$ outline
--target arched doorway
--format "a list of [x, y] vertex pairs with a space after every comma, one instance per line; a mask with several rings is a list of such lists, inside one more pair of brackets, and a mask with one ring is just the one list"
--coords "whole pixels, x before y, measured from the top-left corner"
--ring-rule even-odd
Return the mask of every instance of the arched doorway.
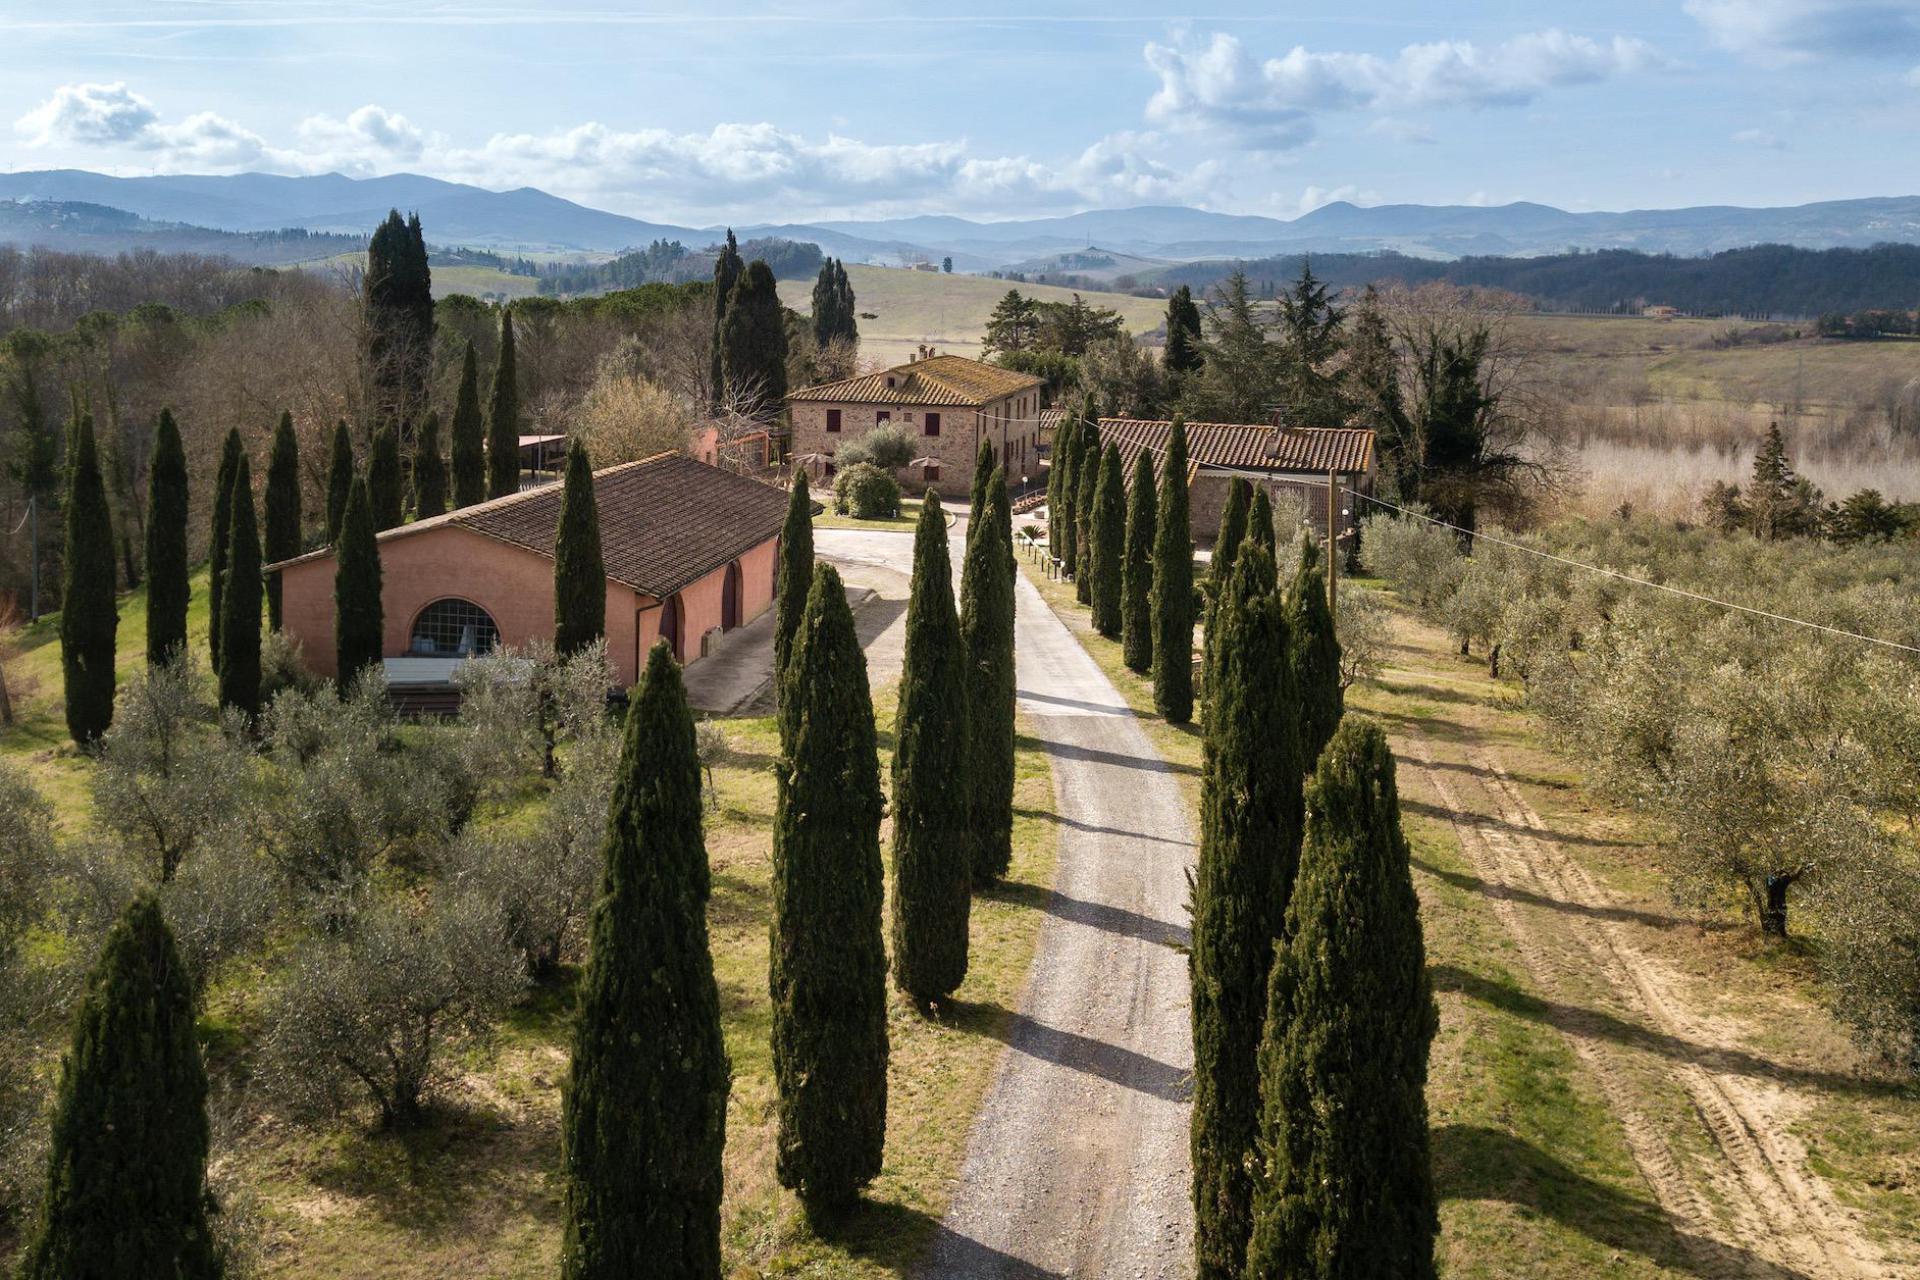
[[446, 597], [430, 603], [417, 615], [410, 632], [407, 655], [418, 657], [470, 657], [490, 653], [500, 640], [497, 624], [487, 611], [471, 601], [456, 597]]
[[660, 611], [658, 632], [659, 638], [667, 640], [676, 660], [683, 660], [681, 637], [681, 611], [679, 598], [677, 594], [667, 598], [662, 604]]
[[728, 564], [723, 582], [722, 609], [722, 631], [729, 631], [739, 625], [742, 615], [743, 575], [739, 561]]

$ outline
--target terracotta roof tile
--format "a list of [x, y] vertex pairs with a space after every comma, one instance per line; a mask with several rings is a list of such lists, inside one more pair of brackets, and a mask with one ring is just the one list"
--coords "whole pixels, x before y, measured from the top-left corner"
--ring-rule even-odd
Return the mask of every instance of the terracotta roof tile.
[[[595, 495], [607, 577], [658, 599], [669, 595], [779, 534], [789, 500], [785, 491], [673, 453], [595, 471]], [[564, 485], [555, 482], [380, 533], [380, 542], [421, 534], [446, 525], [458, 526], [552, 558]], [[328, 548], [297, 559], [302, 560], [332, 556]]]
[[979, 406], [1044, 385], [1043, 379], [959, 356], [938, 355], [876, 373], [791, 391], [788, 400], [920, 405]]
[[[1276, 428], [1270, 425], [1187, 422], [1188, 453], [1196, 470], [1208, 467], [1273, 472], [1365, 472], [1373, 466], [1374, 431], [1354, 428]], [[1118, 444], [1125, 467], [1132, 468], [1134, 455], [1144, 448], [1163, 455], [1170, 435], [1171, 421], [1103, 417], [1100, 422], [1101, 440]]]

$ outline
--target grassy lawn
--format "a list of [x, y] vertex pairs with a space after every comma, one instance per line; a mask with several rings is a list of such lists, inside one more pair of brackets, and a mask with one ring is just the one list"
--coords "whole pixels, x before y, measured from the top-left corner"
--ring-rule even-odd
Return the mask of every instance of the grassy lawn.
[[[927, 1017], [891, 996], [889, 1127], [885, 1167], [864, 1204], [825, 1239], [814, 1234], [774, 1177], [775, 1099], [768, 1045], [770, 1010], [766, 986], [776, 727], [764, 717], [723, 721], [731, 756], [717, 768], [706, 839], [715, 883], [709, 921], [733, 1076], [726, 1152], [725, 1249], [730, 1276], [897, 1277], [908, 1274], [944, 1211], [972, 1123], [1001, 1053], [1005, 1021], [1021, 999], [1053, 870], [1056, 844], [1050, 772], [1043, 753], [1024, 737], [1017, 761], [1015, 851], [1008, 884], [975, 898], [970, 974], [949, 1008]], [[273, 957], [265, 955], [209, 992], [202, 1028], [215, 1076], [216, 1171], [261, 1241], [265, 1274], [311, 1280], [464, 1277], [549, 1277], [556, 1273], [561, 1233], [559, 1093], [566, 1071], [576, 971], [531, 992], [484, 1043], [459, 1048], [456, 1079], [427, 1129], [403, 1134], [373, 1133], [357, 1114], [320, 1128], [295, 1127], [259, 1107], [246, 1093], [248, 1048], [260, 1030]], [[20, 724], [0, 741], [0, 754], [25, 764], [57, 803], [66, 837], [79, 838], [87, 824], [87, 762], [66, 746], [59, 704], [57, 620], [42, 620], [9, 668]], [[144, 609], [138, 592], [121, 599], [120, 664], [131, 671], [144, 653]], [[875, 690], [884, 779], [889, 764], [896, 692]], [[480, 818], [482, 822], [526, 822], [543, 802], [536, 790]], [[195, 592], [194, 643], [204, 646], [204, 591]]]
[[891, 531], [911, 531], [917, 523], [922, 503], [918, 498], [902, 498], [900, 515], [865, 519], [833, 512], [831, 496], [818, 499], [824, 503], [822, 511], [813, 518], [814, 527], [824, 529], [857, 529]]

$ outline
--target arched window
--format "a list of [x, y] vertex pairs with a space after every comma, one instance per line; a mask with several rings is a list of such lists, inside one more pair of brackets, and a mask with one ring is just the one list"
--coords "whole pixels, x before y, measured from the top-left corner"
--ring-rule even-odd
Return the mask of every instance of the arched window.
[[488, 653], [499, 643], [499, 632], [493, 618], [483, 609], [470, 601], [459, 598], [445, 598], [434, 602], [421, 611], [414, 624], [408, 650], [409, 656], [446, 657], [464, 657]]

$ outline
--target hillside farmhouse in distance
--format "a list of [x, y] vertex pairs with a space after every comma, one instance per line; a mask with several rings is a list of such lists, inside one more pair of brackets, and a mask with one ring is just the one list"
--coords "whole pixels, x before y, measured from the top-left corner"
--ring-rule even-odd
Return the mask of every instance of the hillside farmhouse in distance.
[[791, 451], [795, 458], [821, 460], [817, 473], [830, 474], [834, 452], [884, 423], [900, 428], [914, 441], [915, 459], [903, 479], [918, 488], [936, 487], [948, 495], [968, 492], [981, 439], [991, 440], [996, 459], [1005, 459], [1010, 483], [1017, 487], [1023, 478], [1040, 476], [1039, 422], [1043, 379], [960, 356], [938, 354], [924, 345], [915, 360], [884, 371], [795, 390], [787, 398], [791, 421]]
[[[1372, 494], [1377, 475], [1374, 431], [1355, 428], [1305, 428], [1268, 425], [1187, 422], [1191, 529], [1196, 538], [1207, 542], [1217, 536], [1229, 486], [1234, 475], [1241, 475], [1267, 489], [1273, 498], [1292, 492], [1302, 501], [1316, 537], [1326, 538], [1329, 475], [1336, 490], [1341, 534], [1352, 532], [1366, 512], [1359, 509], [1364, 504], [1340, 490]], [[1157, 469], [1170, 439], [1171, 421], [1107, 417], [1100, 420], [1100, 442], [1116, 444], [1129, 483], [1136, 458], [1142, 450], [1152, 451]]]
[[[772, 601], [776, 548], [788, 501], [785, 491], [673, 453], [595, 471], [595, 493], [606, 575], [607, 652], [620, 686], [632, 686], [655, 638], [665, 637], [683, 664], [701, 657], [709, 633], [730, 630], [760, 614]], [[549, 484], [380, 532], [385, 663], [397, 692], [407, 685], [445, 687], [459, 662], [503, 644], [517, 648], [554, 636], [554, 554], [563, 485]], [[300, 644], [306, 664], [320, 675], [335, 675], [335, 560], [331, 547], [273, 565], [282, 582], [285, 632]]]

